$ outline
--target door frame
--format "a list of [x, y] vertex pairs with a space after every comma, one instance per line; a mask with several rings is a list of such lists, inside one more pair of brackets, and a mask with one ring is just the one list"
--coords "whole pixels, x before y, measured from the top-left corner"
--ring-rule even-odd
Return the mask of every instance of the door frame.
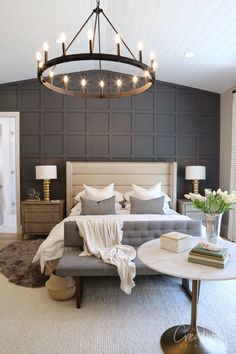
[[0, 112], [0, 118], [14, 118], [15, 120], [15, 176], [16, 196], [16, 221], [17, 233], [21, 235], [21, 205], [20, 200], [21, 202], [20, 193], [20, 129], [20, 112]]

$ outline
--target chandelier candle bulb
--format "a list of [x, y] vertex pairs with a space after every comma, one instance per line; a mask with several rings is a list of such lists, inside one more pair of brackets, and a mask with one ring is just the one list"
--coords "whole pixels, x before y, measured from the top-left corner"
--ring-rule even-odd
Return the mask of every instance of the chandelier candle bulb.
[[149, 73], [146, 69], [144, 72], [145, 82], [147, 82], [149, 77]]
[[152, 64], [152, 67], [153, 71], [156, 71], [157, 67], [157, 62], [154, 60]]
[[40, 66], [41, 60], [41, 54], [42, 53], [38, 52], [36, 54], [37, 66], [37, 70]]
[[41, 54], [42, 53], [38, 52], [36, 54], [36, 59], [38, 63], [41, 61]]
[[87, 36], [89, 41], [89, 49], [91, 55], [93, 51], [92, 48], [92, 44], [93, 34], [92, 30], [90, 30], [87, 32]]
[[58, 38], [56, 42], [60, 44], [62, 44], [62, 51], [64, 57], [66, 54], [65, 41], [66, 43], [66, 37], [64, 33], [61, 33], [60, 37]]
[[139, 56], [139, 61], [142, 62], [142, 56], [143, 44], [140, 40], [140, 42], [138, 42], [138, 46]]
[[48, 53], [49, 47], [47, 42], [44, 42], [43, 46], [44, 54], [44, 59], [46, 63], [48, 60]]
[[100, 88], [100, 95], [103, 96], [103, 94], [104, 82], [102, 79], [99, 84]]
[[135, 74], [135, 77], [134, 75], [132, 79], [133, 83], [133, 87], [135, 90], [136, 86], [136, 85], [138, 81], [138, 78]]
[[52, 69], [49, 73], [50, 80], [53, 85], [53, 83], [54, 71], [53, 73]]
[[82, 89], [83, 93], [85, 93], [86, 81], [86, 79], [82, 79], [81, 82]]
[[149, 57], [150, 55], [151, 65], [150, 65], [152, 69], [153, 67], [155, 57], [155, 53], [152, 51], [151, 50]]
[[117, 55], [120, 56], [120, 48], [121, 38], [119, 34], [117, 33], [115, 37], [115, 39], [117, 46]]
[[66, 91], [68, 87], [68, 83], [69, 79], [67, 75], [65, 75], [63, 79], [65, 86]]
[[135, 75], [133, 78], [133, 82], [136, 84], [138, 81], [138, 77]]
[[64, 57], [66, 55], [65, 42], [62, 42], [62, 50]]
[[122, 85], [122, 83], [121, 79], [118, 79], [116, 83], [117, 85], [117, 89], [118, 93], [120, 93], [120, 89]]

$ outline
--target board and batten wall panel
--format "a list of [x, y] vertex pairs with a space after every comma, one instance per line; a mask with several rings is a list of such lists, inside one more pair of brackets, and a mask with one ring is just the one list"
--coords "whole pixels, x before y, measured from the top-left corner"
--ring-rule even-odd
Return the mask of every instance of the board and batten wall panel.
[[207, 179], [201, 182], [201, 191], [205, 188], [218, 188], [219, 183], [220, 115], [220, 95], [214, 93], [168, 83], [156, 81], [154, 87], [146, 92], [137, 96], [118, 99], [84, 99], [76, 97], [64, 96], [47, 90], [34, 79], [11, 84], [0, 85], [0, 111], [20, 111], [20, 159], [21, 181], [21, 199], [26, 198], [26, 190], [30, 187], [34, 187], [42, 193], [42, 181], [35, 181], [35, 165], [42, 164], [56, 164], [58, 168], [58, 179], [52, 181], [51, 198], [65, 198], [65, 164], [66, 160], [93, 161], [178, 161], [178, 198], [192, 189], [191, 182], [184, 179], [184, 165], [205, 165], [207, 169]]

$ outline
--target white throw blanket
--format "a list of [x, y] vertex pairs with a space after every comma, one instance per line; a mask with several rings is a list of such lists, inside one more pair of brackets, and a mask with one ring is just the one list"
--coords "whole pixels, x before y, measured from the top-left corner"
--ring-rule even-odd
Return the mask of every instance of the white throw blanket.
[[99, 258], [102, 258], [103, 262], [115, 265], [121, 280], [120, 288], [127, 294], [131, 294], [131, 289], [136, 285], [133, 280], [136, 274], [135, 264], [131, 261], [136, 257], [136, 252], [134, 248], [130, 246], [121, 244], [123, 233], [122, 229], [123, 225], [122, 220], [112, 220], [84, 217], [76, 219], [80, 234], [84, 241], [84, 250], [79, 256], [88, 256], [93, 255]]

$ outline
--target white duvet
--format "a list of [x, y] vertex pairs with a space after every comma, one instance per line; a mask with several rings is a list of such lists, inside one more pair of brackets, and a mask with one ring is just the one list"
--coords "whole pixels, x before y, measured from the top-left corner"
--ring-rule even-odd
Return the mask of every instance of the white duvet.
[[[40, 246], [32, 262], [40, 261], [41, 272], [43, 272], [47, 261], [53, 260], [61, 257], [63, 253], [64, 247], [64, 222], [69, 221], [76, 221], [79, 219], [87, 217], [88, 216], [69, 216], [63, 220], [55, 226], [53, 228], [44, 242]], [[165, 215], [153, 214], [133, 214], [111, 215], [105, 215], [106, 219], [114, 219], [123, 221], [147, 221], [182, 220], [190, 220], [188, 216], [181, 215], [172, 210], [169, 214]], [[104, 215], [96, 215], [96, 218], [104, 219]]]

